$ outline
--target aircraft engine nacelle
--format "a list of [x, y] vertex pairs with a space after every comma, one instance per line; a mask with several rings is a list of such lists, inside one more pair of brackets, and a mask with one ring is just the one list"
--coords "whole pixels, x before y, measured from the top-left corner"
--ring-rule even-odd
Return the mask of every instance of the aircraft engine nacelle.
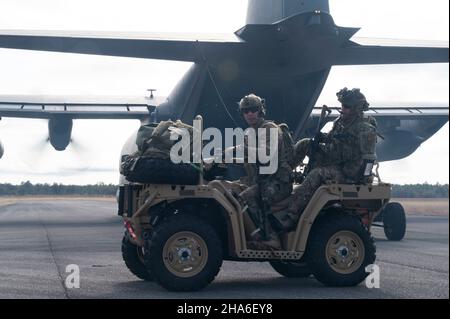
[[1, 159], [4, 153], [4, 148], [1, 141], [0, 142], [0, 159]]
[[389, 161], [394, 160], [401, 159], [413, 153], [424, 141], [424, 139], [409, 131], [395, 130], [396, 131], [384, 132], [382, 133], [385, 139], [384, 140], [378, 139], [377, 148], [376, 152], [377, 152], [378, 161]]
[[72, 119], [68, 118], [53, 118], [55, 119], [50, 119], [48, 123], [49, 139], [50, 144], [58, 151], [64, 151], [69, 144], [71, 140], [71, 133], [73, 125]]

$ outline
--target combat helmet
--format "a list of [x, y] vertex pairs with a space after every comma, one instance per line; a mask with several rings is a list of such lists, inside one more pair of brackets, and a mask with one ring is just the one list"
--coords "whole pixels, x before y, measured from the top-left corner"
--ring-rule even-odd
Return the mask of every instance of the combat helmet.
[[240, 100], [239, 105], [239, 109], [241, 112], [245, 109], [250, 108], [256, 108], [260, 111], [260, 115], [265, 116], [266, 112], [265, 103], [265, 99], [262, 98], [254, 94], [249, 94]]
[[354, 88], [350, 90], [346, 87], [336, 93], [338, 100], [342, 105], [343, 106], [359, 111], [363, 112], [368, 110], [370, 104], [367, 101], [364, 95], [361, 93], [359, 88]]

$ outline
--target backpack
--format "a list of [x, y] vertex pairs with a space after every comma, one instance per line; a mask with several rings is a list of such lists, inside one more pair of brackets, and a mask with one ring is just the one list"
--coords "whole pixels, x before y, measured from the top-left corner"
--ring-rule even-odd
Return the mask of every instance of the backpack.
[[141, 126], [138, 131], [136, 139], [136, 143], [139, 151], [141, 154], [146, 151], [147, 148], [146, 141], [150, 139], [154, 131], [158, 124], [156, 123], [150, 123], [152, 124], [141, 125]]
[[179, 121], [174, 122], [169, 120], [170, 121], [162, 121], [156, 125], [157, 124], [142, 125], [138, 132], [136, 141], [140, 154], [147, 157], [155, 158], [170, 159], [170, 151], [172, 147], [177, 141], [170, 139], [171, 131], [179, 129], [187, 129], [191, 137], [191, 143], [192, 141], [192, 126], [186, 124]]
[[121, 161], [120, 171], [130, 182], [149, 183], [176, 183], [177, 180], [179, 183], [189, 185], [198, 183], [195, 178], [198, 177], [198, 171], [189, 164], [173, 164], [170, 159], [170, 154], [172, 147], [178, 141], [170, 139], [171, 132], [183, 129], [187, 130], [191, 138], [189, 148], [192, 153], [192, 141], [193, 127], [179, 121], [172, 121], [168, 120], [141, 126], [137, 133], [136, 142], [139, 151], [123, 157]]

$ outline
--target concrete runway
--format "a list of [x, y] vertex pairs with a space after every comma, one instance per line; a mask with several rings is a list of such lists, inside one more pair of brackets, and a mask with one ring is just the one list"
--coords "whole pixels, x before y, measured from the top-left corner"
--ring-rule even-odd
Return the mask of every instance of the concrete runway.
[[[307, 279], [287, 279], [276, 273], [268, 263], [252, 263], [224, 262], [221, 271], [212, 284], [202, 291], [194, 293], [171, 293], [154, 283], [141, 281], [129, 273], [122, 260], [120, 249], [123, 231], [121, 219], [116, 214], [116, 202], [88, 200], [58, 200], [48, 201], [22, 202], [0, 208], [0, 298], [222, 298], [255, 298], [259, 299], [276, 298], [449, 298], [449, 216], [409, 216], [407, 236], [402, 242], [390, 242], [385, 239], [382, 229], [374, 229], [377, 247], [377, 264], [380, 268], [380, 289], [369, 289], [363, 284], [350, 288], [326, 288], [312, 277]], [[77, 264], [80, 269], [80, 288], [65, 288], [66, 268], [68, 264]]]

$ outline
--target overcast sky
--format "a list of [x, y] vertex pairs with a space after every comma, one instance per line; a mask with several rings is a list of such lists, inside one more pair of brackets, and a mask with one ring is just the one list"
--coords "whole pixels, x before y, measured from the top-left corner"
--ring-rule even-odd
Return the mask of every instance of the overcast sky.
[[[245, 24], [247, 0], [163, 0], [155, 1], [73, 0], [0, 0], [0, 29], [142, 31], [155, 32], [212, 32], [227, 33], [235, 31]], [[79, 147], [70, 146], [65, 152], [57, 152], [44, 142], [47, 136], [47, 123], [41, 120], [5, 119], [0, 120], [0, 139], [5, 147], [5, 155], [0, 161], [0, 182], [19, 183], [23, 181], [74, 184], [118, 182], [118, 159], [123, 142], [140, 126], [138, 121], [87, 120], [74, 122], [73, 137]], [[190, 63], [11, 50], [0, 49], [0, 94], [95, 94], [144, 95], [147, 88], [158, 88], [157, 95], [168, 95], [173, 87], [189, 67]], [[421, 65], [349, 67], [334, 67], [317, 104], [336, 105], [335, 92], [344, 87], [360, 87], [372, 104], [415, 105], [448, 104], [448, 64]], [[357, 33], [357, 37], [367, 37], [448, 41], [448, 0], [389, 0], [366, 1], [356, 0], [335, 0], [330, 2], [331, 12], [337, 25], [363, 28]], [[448, 124], [410, 156], [402, 160], [382, 164], [380, 170], [384, 180], [395, 183], [449, 182]]]

